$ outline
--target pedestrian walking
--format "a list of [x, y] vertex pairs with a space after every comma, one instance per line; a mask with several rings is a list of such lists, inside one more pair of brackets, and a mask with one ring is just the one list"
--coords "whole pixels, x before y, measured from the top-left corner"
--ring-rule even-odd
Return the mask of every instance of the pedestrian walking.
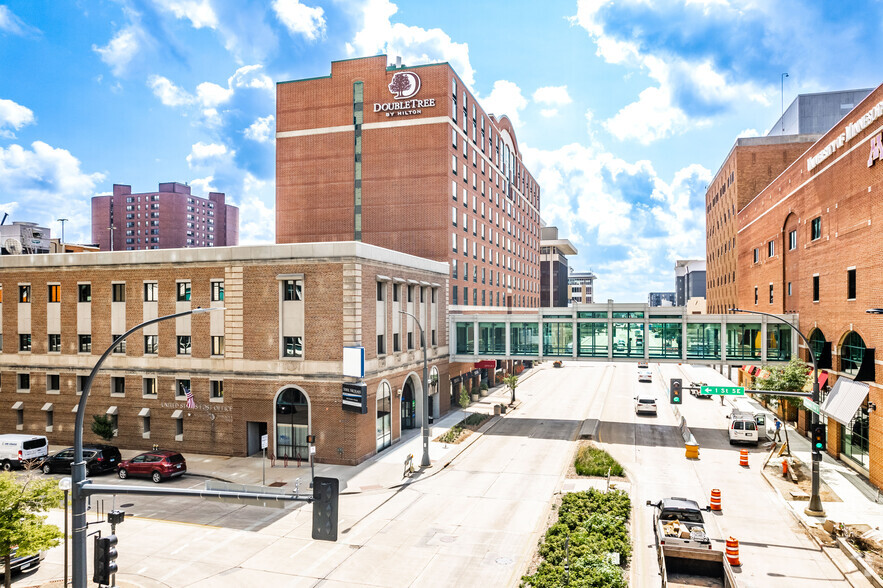
[[780, 435], [781, 433], [782, 424], [780, 420], [776, 418], [775, 421], [775, 433], [774, 440], [778, 442], [779, 441], [781, 441]]

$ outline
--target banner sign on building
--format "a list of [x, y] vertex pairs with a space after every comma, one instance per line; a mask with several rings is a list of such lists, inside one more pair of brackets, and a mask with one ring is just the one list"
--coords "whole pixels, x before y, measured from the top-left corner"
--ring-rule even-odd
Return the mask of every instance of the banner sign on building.
[[[837, 149], [842, 148], [855, 137], [883, 115], [883, 100], [877, 104], [873, 106], [860, 118], [854, 122], [846, 124], [844, 131], [837, 136], [825, 146], [816, 154], [807, 158], [807, 171], [811, 171], [835, 153]], [[869, 159], [868, 165], [871, 166], [873, 159]], [[873, 141], [872, 143], [872, 156], [873, 154]]]
[[361, 414], [367, 414], [368, 403], [367, 392], [367, 385], [363, 382], [358, 382], [354, 383], [343, 383], [342, 388], [342, 408], [344, 411], [355, 412]]

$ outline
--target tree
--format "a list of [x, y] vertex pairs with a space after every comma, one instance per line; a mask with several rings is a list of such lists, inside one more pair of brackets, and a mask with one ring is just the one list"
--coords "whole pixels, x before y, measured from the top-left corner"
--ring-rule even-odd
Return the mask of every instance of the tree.
[[4, 563], [4, 584], [6, 588], [11, 588], [11, 563], [14, 552], [16, 557], [31, 555], [58, 545], [62, 533], [57, 526], [45, 524], [46, 517], [40, 514], [59, 505], [62, 499], [62, 493], [56, 480], [29, 477], [19, 481], [12, 473], [2, 473], [0, 477], [0, 555]]
[[515, 392], [518, 382], [519, 376], [514, 374], [510, 374], [503, 377], [503, 382], [510, 388], [511, 392], [511, 400], [510, 405], [515, 403]]
[[113, 420], [107, 415], [93, 415], [93, 420], [91, 427], [92, 432], [106, 441], [111, 441], [114, 437]]
[[[805, 386], [812, 371], [811, 369], [808, 373], [806, 364], [798, 358], [793, 358], [787, 365], [774, 367], [766, 365], [762, 367], [770, 374], [767, 378], [755, 378], [754, 385], [756, 389], [783, 392], [790, 392], [801, 391]], [[760, 395], [766, 404], [773, 400], [783, 406], [782, 420], [786, 419], [788, 403], [793, 401], [794, 397], [779, 395], [774, 393]], [[790, 451], [787, 428], [783, 426], [785, 433], [785, 441]]]

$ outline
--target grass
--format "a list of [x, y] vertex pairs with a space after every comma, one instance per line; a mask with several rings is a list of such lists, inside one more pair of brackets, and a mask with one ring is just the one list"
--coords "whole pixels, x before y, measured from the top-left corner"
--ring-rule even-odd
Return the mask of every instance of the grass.
[[575, 469], [578, 474], [584, 476], [607, 476], [609, 470], [612, 476], [622, 476], [624, 472], [622, 466], [612, 457], [606, 451], [590, 446], [584, 446], [579, 449], [575, 462]]
[[454, 426], [437, 439], [443, 443], [455, 443], [467, 427], [472, 430], [476, 429], [486, 420], [490, 418], [490, 415], [477, 413], [473, 413]]

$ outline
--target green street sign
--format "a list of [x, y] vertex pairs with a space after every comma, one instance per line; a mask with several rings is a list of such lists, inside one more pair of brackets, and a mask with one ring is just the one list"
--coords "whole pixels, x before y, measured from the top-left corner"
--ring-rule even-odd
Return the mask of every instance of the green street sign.
[[808, 398], [803, 398], [803, 407], [812, 412], [820, 415], [820, 409], [819, 405]]
[[700, 386], [700, 394], [705, 395], [739, 396], [744, 396], [745, 387], [721, 386]]

